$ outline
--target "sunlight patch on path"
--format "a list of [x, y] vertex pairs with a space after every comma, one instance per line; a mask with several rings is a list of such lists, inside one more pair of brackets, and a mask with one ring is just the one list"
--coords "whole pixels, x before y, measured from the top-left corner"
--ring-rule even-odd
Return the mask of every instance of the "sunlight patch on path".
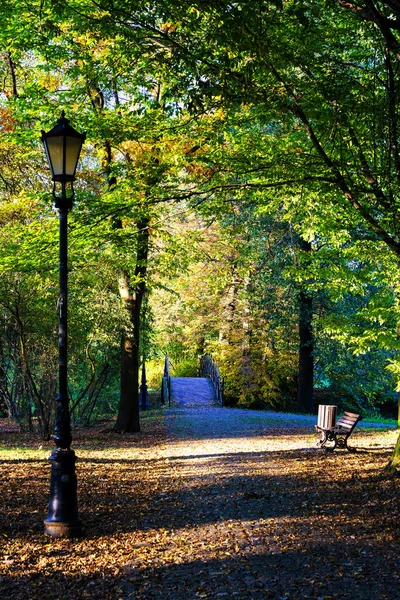
[[216, 407], [179, 407], [170, 407], [165, 412], [167, 438], [168, 442], [163, 452], [168, 458], [185, 457], [217, 456], [221, 455], [246, 453], [250, 452], [259, 453], [282, 450], [307, 449], [314, 447], [317, 439], [309, 425], [309, 418], [301, 417], [289, 425], [288, 416], [284, 414], [272, 417], [266, 413]]
[[[162, 451], [163, 456], [171, 459], [181, 457], [192, 458], [245, 453], [287, 452], [297, 450], [321, 452], [317, 445], [319, 436], [314, 428], [316, 417], [312, 416], [233, 409], [211, 406], [174, 406], [165, 410], [167, 441], [166, 447]], [[373, 448], [376, 442], [369, 442], [374, 437], [361, 432], [361, 427], [351, 437], [350, 446], [362, 449]], [[394, 445], [398, 434], [396, 430], [390, 429], [382, 434], [389, 447]]]

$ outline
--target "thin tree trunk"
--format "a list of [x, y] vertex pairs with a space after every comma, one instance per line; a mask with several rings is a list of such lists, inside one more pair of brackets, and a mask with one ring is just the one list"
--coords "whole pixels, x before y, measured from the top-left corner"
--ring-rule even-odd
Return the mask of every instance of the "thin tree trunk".
[[234, 329], [234, 325], [236, 314], [238, 298], [240, 282], [238, 276], [237, 277], [235, 267], [232, 268], [232, 281], [229, 290], [226, 295], [231, 298], [226, 307], [225, 317], [224, 320], [225, 326], [220, 329], [219, 337], [220, 341], [226, 340], [231, 345], [235, 343]]
[[16, 98], [18, 97], [17, 81], [15, 69], [15, 64], [13, 60], [10, 52], [7, 52], [6, 55], [11, 77], [12, 83], [12, 93], [15, 99]]
[[[314, 373], [314, 363], [313, 354], [314, 348], [312, 324], [312, 316], [313, 308], [312, 297], [303, 289], [299, 294], [299, 368], [298, 379], [297, 402], [298, 409], [302, 412], [313, 413], [314, 409], [313, 385]], [[307, 252], [311, 252], [311, 244], [301, 239], [301, 249]]]
[[10, 416], [10, 411], [8, 410], [7, 399], [7, 391], [8, 387], [7, 382], [7, 378], [5, 366], [4, 347], [3, 341], [0, 337], [0, 415], [3, 411], [8, 413], [8, 416]]

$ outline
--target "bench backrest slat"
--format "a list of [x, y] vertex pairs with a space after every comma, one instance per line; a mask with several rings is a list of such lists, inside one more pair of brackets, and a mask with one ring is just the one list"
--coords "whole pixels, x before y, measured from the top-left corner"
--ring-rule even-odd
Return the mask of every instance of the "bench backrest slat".
[[347, 411], [344, 411], [343, 415], [346, 415], [354, 418], [358, 418], [361, 416], [358, 414]]
[[338, 422], [340, 422], [344, 424], [349, 424], [347, 425], [351, 426], [355, 423], [357, 423], [358, 419], [353, 419], [343, 418], [343, 417], [339, 419]]
[[347, 431], [352, 431], [357, 423], [361, 420], [361, 416], [353, 413], [345, 412], [344, 413], [341, 418], [337, 421], [336, 426]]

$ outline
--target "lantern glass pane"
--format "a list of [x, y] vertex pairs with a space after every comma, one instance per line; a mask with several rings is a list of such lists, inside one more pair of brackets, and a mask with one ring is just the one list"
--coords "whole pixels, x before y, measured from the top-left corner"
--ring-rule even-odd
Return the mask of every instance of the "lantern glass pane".
[[65, 170], [65, 174], [70, 176], [74, 176], [76, 168], [79, 158], [79, 156], [83, 141], [82, 138], [69, 136], [66, 136], [66, 149]]
[[53, 176], [62, 175], [63, 173], [63, 136], [58, 136], [56, 137], [47, 137], [46, 142], [47, 146], [48, 156]]

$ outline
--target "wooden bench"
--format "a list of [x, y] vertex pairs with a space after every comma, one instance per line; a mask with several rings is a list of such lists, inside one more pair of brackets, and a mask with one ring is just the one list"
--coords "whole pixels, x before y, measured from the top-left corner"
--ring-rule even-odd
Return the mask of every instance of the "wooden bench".
[[348, 412], [345, 412], [339, 419], [334, 427], [328, 428], [324, 428], [317, 425], [314, 427], [321, 432], [321, 438], [319, 442], [319, 446], [333, 451], [337, 445], [339, 445], [345, 448], [349, 451], [351, 451], [347, 444], [348, 439], [352, 433], [358, 422], [362, 420], [362, 416], [360, 415]]

